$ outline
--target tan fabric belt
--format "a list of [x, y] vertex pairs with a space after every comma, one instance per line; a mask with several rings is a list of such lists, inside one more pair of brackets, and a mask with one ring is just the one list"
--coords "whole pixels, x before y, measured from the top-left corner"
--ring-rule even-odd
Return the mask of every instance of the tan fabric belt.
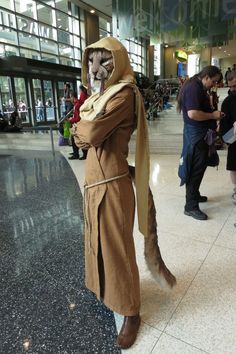
[[128, 175], [129, 173], [129, 171], [127, 171], [127, 172], [123, 174], [118, 176], [112, 177], [108, 179], [103, 180], [89, 185], [86, 185], [84, 186], [85, 190], [99, 185], [113, 181], [119, 179]]

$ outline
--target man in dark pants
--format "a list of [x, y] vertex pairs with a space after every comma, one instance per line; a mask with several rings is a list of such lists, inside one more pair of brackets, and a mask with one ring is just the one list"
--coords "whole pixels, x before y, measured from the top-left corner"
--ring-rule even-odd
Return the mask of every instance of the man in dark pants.
[[[221, 134], [223, 135], [232, 128], [234, 128], [234, 133], [236, 136], [236, 70], [233, 70], [228, 76], [228, 81], [230, 89], [230, 93], [229, 96], [225, 98], [220, 109], [225, 113], [225, 117], [221, 120], [220, 129]], [[232, 198], [232, 202], [236, 205], [236, 141], [233, 143], [228, 145], [227, 158], [227, 162], [226, 169], [230, 171], [230, 176], [232, 184], [233, 189]]]
[[180, 91], [178, 99], [178, 110], [183, 112], [184, 125], [183, 142], [183, 149], [180, 161], [179, 170], [179, 176], [181, 179], [181, 185], [186, 184], [186, 201], [184, 214], [199, 220], [205, 220], [209, 217], [199, 209], [199, 202], [207, 202], [207, 196], [201, 196], [199, 190], [202, 179], [206, 170], [209, 150], [209, 143], [206, 136], [212, 135], [216, 128], [216, 121], [221, 118], [221, 111], [212, 111], [208, 92], [217, 82], [220, 78], [221, 74], [220, 69], [214, 66], [207, 66], [200, 72], [185, 82]]

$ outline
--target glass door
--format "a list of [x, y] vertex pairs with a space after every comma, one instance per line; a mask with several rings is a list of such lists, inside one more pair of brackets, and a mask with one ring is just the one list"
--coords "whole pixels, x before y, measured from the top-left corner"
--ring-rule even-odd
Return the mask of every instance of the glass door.
[[55, 121], [55, 104], [54, 99], [52, 82], [47, 80], [43, 80], [43, 89], [44, 99], [46, 111], [46, 120], [49, 121]]
[[23, 78], [14, 78], [15, 93], [16, 97], [17, 109], [19, 114], [20, 120], [21, 118], [22, 123], [29, 123], [29, 117], [28, 104], [26, 90], [26, 86], [25, 79]]
[[65, 84], [69, 84], [69, 90], [72, 91], [74, 90], [75, 86], [75, 82], [68, 82], [58, 81], [57, 94], [58, 92], [58, 98], [59, 116], [60, 118], [64, 116], [66, 112], [65, 101]]
[[12, 88], [11, 81], [10, 77], [6, 76], [0, 76], [0, 87], [1, 105], [0, 110], [1, 110], [3, 115], [8, 119], [9, 119], [11, 114], [15, 109], [14, 105], [13, 100]]
[[43, 101], [43, 96], [42, 91], [41, 80], [39, 79], [33, 79], [32, 81], [33, 87], [33, 91], [35, 108], [36, 118], [36, 122], [39, 123], [45, 122], [45, 109]]

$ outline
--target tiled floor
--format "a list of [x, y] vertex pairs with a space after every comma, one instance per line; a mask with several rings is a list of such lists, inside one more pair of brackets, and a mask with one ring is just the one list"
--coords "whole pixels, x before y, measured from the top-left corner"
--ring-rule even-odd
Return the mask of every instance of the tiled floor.
[[[151, 168], [150, 183], [156, 204], [157, 212], [159, 243], [164, 260], [177, 279], [177, 285], [171, 292], [159, 288], [147, 270], [143, 254], [143, 236], [139, 234], [135, 223], [135, 239], [137, 254], [137, 259], [140, 271], [142, 306], [141, 310], [142, 322], [138, 337], [135, 345], [123, 353], [148, 354], [198, 354], [202, 353], [215, 354], [236, 354], [236, 348], [236, 294], [236, 229], [233, 225], [236, 221], [236, 208], [231, 201], [231, 187], [228, 173], [225, 169], [226, 151], [219, 151], [220, 157], [220, 165], [218, 169], [208, 168], [204, 177], [201, 190], [202, 194], [208, 196], [209, 201], [200, 206], [210, 216], [208, 221], [197, 221], [183, 214], [184, 200], [184, 187], [179, 187], [179, 181], [177, 173], [179, 154], [151, 154]], [[171, 111], [169, 115], [166, 111], [158, 120], [150, 123], [151, 136], [153, 141], [163, 133], [168, 135], [168, 126], [171, 121], [170, 138], [173, 142], [175, 136], [178, 145], [181, 132], [181, 117]], [[75, 288], [75, 270], [72, 266], [70, 275], [62, 272], [62, 281], [52, 257], [51, 263], [55, 266], [46, 268], [51, 278], [46, 280], [51, 284], [47, 291], [48, 297], [59, 286], [59, 295], [64, 296], [65, 286]], [[80, 334], [83, 338], [84, 332], [72, 335], [73, 346], [66, 351], [60, 351], [59, 347], [55, 349], [60, 337], [55, 337], [53, 351], [41, 350], [29, 353], [50, 354], [66, 353], [71, 354], [95, 353], [90, 341], [96, 341], [95, 337], [89, 338], [87, 349], [76, 348], [80, 341]], [[116, 353], [114, 345], [115, 330], [111, 329], [110, 338], [106, 338], [107, 325], [102, 322], [112, 323], [112, 317], [103, 307], [99, 316], [101, 331], [106, 336], [98, 338], [108, 349], [104, 353]], [[85, 161], [74, 160], [69, 162], [81, 188], [83, 185]], [[80, 211], [81, 199], [79, 190], [74, 188], [73, 192], [77, 192], [80, 198], [74, 200], [74, 207], [78, 203], [74, 210], [74, 228]], [[39, 324], [43, 326], [43, 315], [48, 322], [52, 310], [48, 306], [43, 310], [41, 301]], [[39, 207], [44, 203], [50, 206], [52, 195], [48, 189], [48, 195], [37, 199], [33, 205]], [[60, 304], [56, 305], [53, 314], [54, 322], [59, 312], [58, 320], [60, 321], [61, 311]], [[22, 293], [21, 299], [25, 300], [25, 293], [20, 290], [20, 283], [15, 283], [14, 294]], [[27, 308], [18, 301], [19, 309], [23, 309], [22, 316], [26, 319], [29, 313]], [[61, 152], [66, 158], [71, 148], [61, 147]], [[93, 331], [93, 323], [88, 321], [84, 331]], [[122, 322], [121, 316], [115, 315], [118, 331]], [[66, 249], [72, 249], [74, 244], [73, 236], [70, 231], [71, 239]], [[44, 269], [38, 269], [40, 258], [36, 257], [36, 269], [41, 275]], [[8, 328], [8, 334], [11, 338], [16, 333], [14, 328]], [[15, 241], [7, 246], [15, 254]], [[57, 186], [54, 191], [60, 195], [61, 187]], [[37, 316], [29, 319], [29, 323], [33, 323]], [[0, 354], [8, 354], [7, 350], [2, 352], [0, 347]], [[83, 308], [91, 309], [86, 302]], [[130, 155], [130, 163], [133, 163], [133, 155]], [[27, 277], [31, 283], [31, 271]], [[36, 339], [43, 342], [45, 337]], [[7, 312], [5, 307], [5, 319], [7, 319]], [[52, 234], [49, 228], [47, 234]], [[63, 250], [59, 257], [63, 257]], [[53, 285], [49, 280], [53, 278]], [[30, 199], [33, 203], [34, 196]], [[66, 315], [63, 321], [67, 321]], [[177, 145], [178, 151], [181, 147]], [[66, 241], [61, 237], [62, 242]]]

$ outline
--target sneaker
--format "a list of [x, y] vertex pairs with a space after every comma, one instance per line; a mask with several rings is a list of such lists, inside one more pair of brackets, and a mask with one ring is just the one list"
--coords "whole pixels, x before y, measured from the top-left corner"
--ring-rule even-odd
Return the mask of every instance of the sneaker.
[[194, 219], [201, 220], [207, 220], [208, 218], [207, 214], [206, 214], [199, 209], [193, 209], [195, 210], [187, 211], [185, 209], [184, 214], [188, 216], [192, 216]]
[[199, 203], [207, 202], [208, 199], [207, 196], [203, 196], [199, 195], [198, 200]]

